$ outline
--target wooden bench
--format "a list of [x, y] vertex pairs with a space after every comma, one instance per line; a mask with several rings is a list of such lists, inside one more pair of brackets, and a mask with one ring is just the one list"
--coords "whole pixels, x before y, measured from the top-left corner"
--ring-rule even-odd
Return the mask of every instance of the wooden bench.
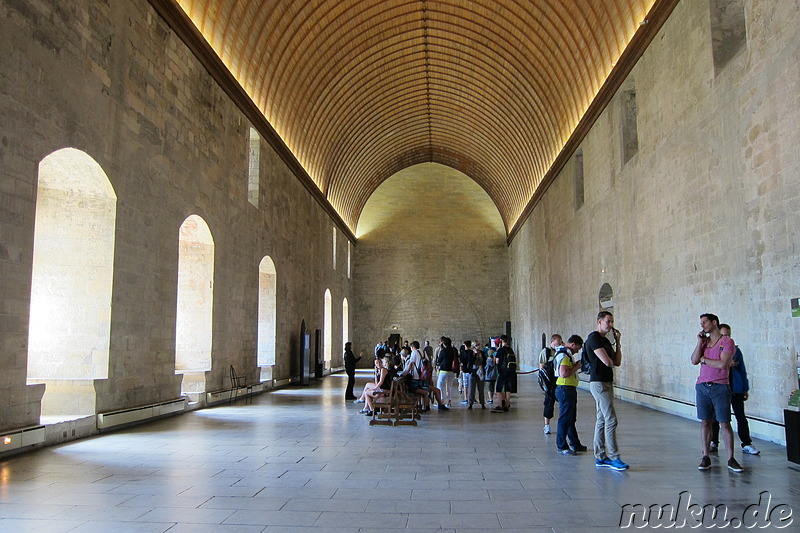
[[417, 422], [420, 418], [421, 408], [421, 396], [409, 393], [407, 387], [405, 380], [392, 381], [389, 395], [374, 399], [373, 417], [369, 425], [409, 425], [416, 426]]
[[370, 425], [393, 425], [392, 416], [392, 391], [394, 386], [393, 384], [388, 395], [383, 395], [373, 399], [373, 416], [370, 421]]

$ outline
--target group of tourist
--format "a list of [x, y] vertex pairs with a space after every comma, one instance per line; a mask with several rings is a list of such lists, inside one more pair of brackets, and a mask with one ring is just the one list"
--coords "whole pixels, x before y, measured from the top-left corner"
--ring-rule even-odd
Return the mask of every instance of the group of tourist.
[[[486, 409], [486, 390], [488, 385], [488, 404], [497, 402], [491, 412], [500, 413], [510, 410], [511, 393], [516, 393], [516, 356], [510, 346], [510, 339], [506, 335], [499, 337], [499, 346], [487, 344], [481, 349], [477, 343], [466, 339], [458, 350], [454, 347], [450, 338], [442, 336], [435, 351], [428, 340], [422, 348], [418, 341], [407, 342], [401, 347], [390, 348], [388, 342], [379, 341], [374, 350], [374, 380], [366, 384], [360, 396], [356, 397], [353, 392], [356, 364], [360, 358], [354, 356], [349, 341], [345, 346], [345, 369], [349, 379], [344, 398], [366, 404], [360, 412], [368, 416], [373, 416], [375, 399], [389, 394], [393, 380], [404, 378], [408, 380], [408, 391], [421, 397], [423, 411], [429, 411], [434, 400], [439, 410], [446, 411], [452, 407], [454, 392], [470, 410], [476, 402], [480, 404], [482, 409]], [[434, 369], [438, 371], [438, 377], [434, 383]]]
[[[517, 391], [517, 361], [508, 337], [502, 335], [498, 346], [487, 344], [482, 348], [475, 342], [465, 340], [457, 350], [449, 337], [442, 337], [435, 351], [427, 340], [423, 349], [417, 341], [408, 342], [395, 353], [387, 343], [379, 342], [375, 348], [375, 380], [365, 385], [360, 397], [356, 398], [352, 391], [356, 361], [349, 342], [345, 346], [345, 365], [348, 376], [346, 398], [366, 405], [360, 412], [372, 416], [374, 409], [374, 400], [389, 393], [393, 379], [409, 378], [409, 392], [420, 396], [425, 412], [434, 400], [442, 411], [450, 410], [454, 389], [470, 410], [476, 402], [486, 409], [485, 392], [488, 384], [488, 404], [496, 403], [490, 412], [503, 413], [511, 407], [511, 394]], [[545, 388], [544, 411], [544, 434], [551, 434], [550, 423], [558, 401], [559, 411], [556, 433], [556, 449], [562, 455], [575, 455], [588, 449], [580, 441], [576, 428], [578, 372], [589, 374], [589, 389], [596, 403], [596, 419], [593, 442], [596, 467], [623, 471], [630, 467], [621, 459], [616, 436], [617, 418], [614, 406], [613, 385], [614, 369], [622, 363], [621, 333], [614, 326], [614, 315], [606, 310], [597, 314], [597, 327], [584, 340], [578, 335], [571, 335], [564, 343], [561, 335], [555, 333], [539, 355], [539, 372], [544, 373], [550, 366], [554, 375], [552, 388]], [[697, 418], [701, 420], [702, 458], [698, 468], [707, 471], [711, 466], [710, 453], [717, 451], [720, 431], [728, 454], [727, 467], [734, 472], [744, 471], [734, 456], [732, 429], [730, 423], [732, 406], [736, 418], [743, 453], [756, 455], [761, 453], [753, 446], [744, 409], [749, 387], [742, 353], [731, 338], [731, 326], [721, 323], [716, 315], [705, 313], [700, 316], [701, 329], [691, 359], [692, 365], [701, 365], [696, 387]], [[438, 378], [434, 386], [433, 368], [438, 369]]]
[[[613, 368], [621, 365], [622, 357], [621, 334], [614, 326], [614, 317], [609, 311], [601, 311], [597, 317], [597, 329], [588, 335], [585, 344], [579, 335], [571, 335], [565, 344], [560, 334], [552, 335], [549, 347], [544, 348], [539, 355], [539, 373], [544, 372], [551, 363], [556, 380], [552, 390], [545, 387], [544, 410], [544, 434], [551, 434], [550, 422], [554, 415], [555, 401], [559, 403], [559, 415], [556, 434], [556, 449], [562, 455], [574, 455], [587, 449], [580, 441], [576, 429], [578, 372], [582, 371], [589, 374], [589, 389], [596, 402], [596, 420], [593, 443], [596, 466], [621, 471], [630, 468], [620, 457], [616, 436], [617, 419], [614, 407], [613, 388]], [[700, 316], [701, 330], [697, 337], [697, 344], [691, 356], [691, 364], [700, 366], [700, 372], [695, 386], [697, 416], [701, 421], [701, 436], [702, 458], [698, 468], [706, 471], [711, 468], [710, 452], [717, 452], [720, 430], [728, 454], [727, 467], [734, 472], [742, 472], [743, 468], [734, 457], [733, 434], [730, 422], [733, 408], [743, 453], [756, 455], [760, 453], [752, 444], [747, 419], [744, 413], [744, 402], [748, 397], [749, 385], [742, 353], [731, 338], [731, 327], [721, 323], [716, 315], [705, 313]]]
[[[565, 455], [575, 455], [588, 449], [580, 441], [576, 430], [578, 373], [582, 371], [590, 374], [590, 391], [596, 402], [596, 420], [593, 444], [596, 467], [622, 471], [630, 467], [620, 457], [616, 436], [617, 420], [614, 407], [613, 386], [613, 368], [620, 365], [622, 357], [621, 334], [614, 326], [614, 314], [602, 310], [597, 317], [597, 328], [587, 336], [586, 342], [578, 335], [571, 335], [564, 344], [561, 335], [556, 334], [551, 337], [550, 347], [542, 350], [539, 356], [539, 371], [544, 372], [548, 363], [552, 364], [555, 377], [554, 387], [545, 391], [544, 408], [544, 434], [551, 434], [550, 422], [554, 415], [555, 401], [559, 402], [559, 415], [556, 434], [556, 446], [558, 453]], [[614, 344], [608, 338], [609, 333], [613, 336]]]

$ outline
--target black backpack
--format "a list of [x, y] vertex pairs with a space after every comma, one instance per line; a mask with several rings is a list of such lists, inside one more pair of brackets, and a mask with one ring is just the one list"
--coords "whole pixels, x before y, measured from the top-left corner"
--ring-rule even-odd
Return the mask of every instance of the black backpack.
[[591, 374], [591, 361], [587, 350], [585, 344], [584, 344], [580, 353], [581, 357], [581, 366], [580, 373]]
[[515, 353], [509, 348], [505, 356], [504, 360], [505, 372], [510, 375], [512, 374], [516, 374], [517, 366], [517, 362]]
[[556, 378], [554, 368], [555, 353], [552, 349], [548, 347], [548, 358], [543, 367], [538, 372], [537, 376], [540, 387], [545, 393], [554, 397], [556, 385]]

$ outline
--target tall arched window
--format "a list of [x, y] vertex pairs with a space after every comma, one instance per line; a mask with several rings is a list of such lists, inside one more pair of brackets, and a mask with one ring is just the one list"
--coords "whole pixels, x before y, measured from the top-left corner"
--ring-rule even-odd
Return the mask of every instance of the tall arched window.
[[203, 392], [205, 388], [205, 372], [211, 369], [212, 325], [214, 264], [214, 244], [212, 235], [206, 222], [199, 215], [191, 215], [181, 225], [179, 235], [179, 255], [176, 320], [176, 374], [184, 374], [182, 392]]
[[326, 289], [324, 297], [323, 344], [323, 355], [325, 363], [325, 366], [330, 367], [330, 362], [332, 359], [332, 298], [330, 290]]
[[274, 263], [269, 256], [264, 256], [259, 266], [258, 328], [257, 349], [257, 364], [261, 367], [275, 365], [276, 314], [276, 271]]
[[347, 242], [347, 276], [349, 280], [351, 277], [351, 244], [349, 240]]
[[346, 297], [345, 299], [344, 297], [342, 305], [342, 345], [350, 340], [349, 325], [349, 303]]
[[42, 401], [42, 415], [65, 418], [95, 414], [94, 380], [108, 378], [109, 348], [117, 197], [111, 184], [101, 167], [87, 154], [76, 149], [66, 148], [52, 153], [39, 163], [35, 224], [28, 349], [28, 383], [46, 383], [46, 391]]
[[336, 262], [337, 240], [337, 234], [336, 227], [332, 227], [332, 264], [334, 271], [336, 268]]
[[248, 201], [257, 208], [259, 205], [260, 177], [259, 168], [260, 170], [260, 137], [256, 129], [251, 126], [249, 130], [248, 151]]

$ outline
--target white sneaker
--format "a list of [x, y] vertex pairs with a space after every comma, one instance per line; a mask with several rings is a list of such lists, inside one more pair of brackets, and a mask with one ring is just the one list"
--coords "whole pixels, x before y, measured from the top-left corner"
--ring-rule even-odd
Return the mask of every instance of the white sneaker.
[[545, 424], [543, 430], [545, 432], [543, 433], [548, 435], [551, 434], [550, 426], [549, 424]]
[[709, 451], [712, 452], [717, 452], [718, 450], [718, 445], [713, 442], [710, 442], [709, 447]]
[[756, 455], [760, 454], [760, 451], [753, 446], [751, 445], [747, 445], [743, 447], [742, 446], [742, 451], [747, 454]]

